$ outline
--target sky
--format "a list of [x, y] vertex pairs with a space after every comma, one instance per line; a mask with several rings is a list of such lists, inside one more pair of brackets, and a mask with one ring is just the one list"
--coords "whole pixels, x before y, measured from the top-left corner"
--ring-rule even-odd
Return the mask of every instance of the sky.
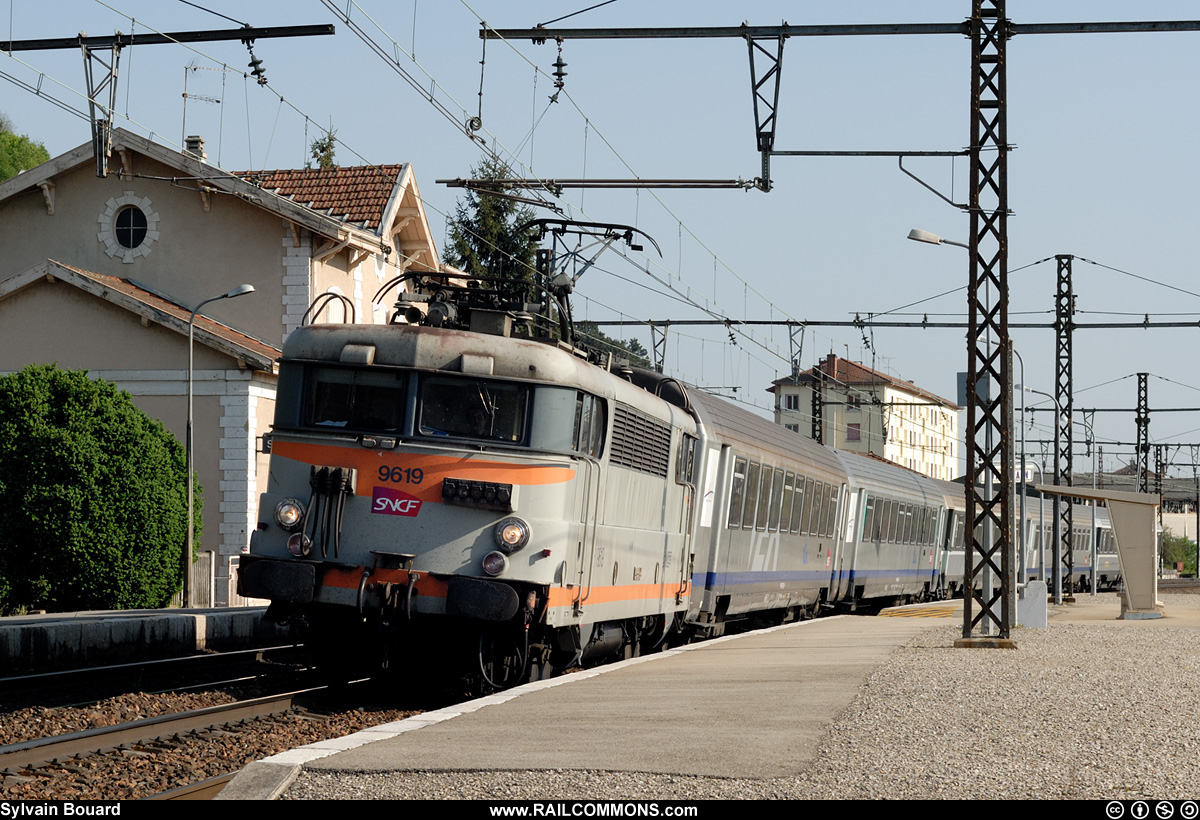
[[[188, 4], [174, 0], [10, 0], [0, 4], [0, 35], [18, 40], [90, 34], [334, 23], [332, 37], [257, 40], [268, 86], [243, 76], [250, 56], [241, 42], [136, 46], [121, 53], [116, 124], [177, 147], [185, 133], [204, 135], [210, 162], [228, 170], [302, 167], [323, 127], [336, 129], [339, 164], [412, 162], [438, 245], [461, 192], [435, 181], [469, 176], [489, 146], [527, 177], [751, 179], [759, 175], [746, 44], [734, 39], [568, 40], [561, 47], [568, 77], [556, 103], [551, 101], [556, 45], [479, 40], [481, 20], [496, 28], [529, 28], [593, 5], [539, 0], [358, 0]], [[1200, 331], [1200, 289], [1194, 263], [1197, 110], [1186, 93], [1200, 68], [1200, 32], [1161, 34], [1018, 35], [1008, 43], [1010, 321], [1053, 322], [1057, 254], [1072, 254], [1078, 321], [1197, 320], [1197, 329], [1080, 330], [1075, 333], [1076, 470], [1090, 471], [1081, 409], [1136, 407], [1138, 372], [1149, 372], [1150, 440], [1163, 443], [1200, 443], [1200, 412], [1155, 412], [1200, 406], [1194, 351]], [[828, 321], [885, 313], [898, 320], [966, 321], [967, 251], [907, 241], [912, 227], [966, 242], [969, 217], [907, 177], [890, 158], [774, 157], [772, 190], [569, 190], [554, 200], [569, 218], [634, 225], [654, 238], [663, 252], [606, 253], [578, 282], [574, 312], [585, 319], [784, 319]], [[970, 135], [970, 42], [956, 34], [921, 36], [792, 38], [785, 44], [776, 137], [777, 150], [962, 150]], [[970, 0], [747, 3], [618, 0], [547, 26], [598, 27], [960, 22], [970, 13]], [[770, 381], [790, 373], [788, 332], [760, 328], [730, 337], [725, 327], [670, 329], [666, 370], [770, 415]], [[46, 99], [86, 113], [83, 65], [78, 50], [0, 53], [0, 111], [56, 156], [90, 140], [87, 121]], [[964, 330], [812, 328], [802, 334], [802, 368], [833, 351], [952, 399], [968, 358]], [[1015, 23], [1200, 19], [1198, 3], [1009, 0], [1007, 14]], [[1054, 333], [1047, 329], [1013, 329], [1029, 387], [1054, 393]], [[918, 158], [904, 165], [955, 203], [966, 199], [970, 181], [966, 158]], [[1136, 436], [1133, 412], [1094, 414], [1094, 432], [1110, 470], [1129, 459]], [[1174, 474], [1192, 476], [1192, 452], [1167, 450]], [[1051, 438], [1050, 413], [1037, 412], [1026, 440]], [[608, 327], [608, 332], [653, 346], [648, 330]], [[475, 115], [483, 121], [475, 141], [461, 124]], [[1029, 459], [1039, 460], [1045, 447], [1029, 443]], [[1029, 394], [1029, 406], [1050, 407], [1048, 400]]]

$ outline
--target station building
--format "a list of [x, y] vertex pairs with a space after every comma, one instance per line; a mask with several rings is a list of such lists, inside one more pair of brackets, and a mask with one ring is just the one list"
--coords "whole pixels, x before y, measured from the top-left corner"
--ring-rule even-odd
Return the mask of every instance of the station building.
[[[99, 178], [91, 141], [0, 184], [0, 374], [32, 364], [56, 363], [63, 369], [84, 369], [129, 393], [137, 405], [182, 440], [185, 436], [189, 318], [198, 303], [248, 282], [255, 293], [210, 303], [195, 320], [194, 409], [194, 462], [204, 494], [202, 538], [190, 601], [199, 606], [235, 604], [236, 563], [257, 521], [257, 502], [267, 478], [264, 438], [273, 417], [278, 358], [287, 335], [307, 321], [386, 323], [396, 300], [401, 274], [440, 269], [411, 164], [227, 173], [207, 163], [201, 139], [191, 137], [184, 153], [121, 129], [114, 129], [109, 175]], [[305, 314], [326, 293], [324, 309]]]
[[821, 441], [837, 449], [872, 455], [931, 477], [946, 480], [956, 478], [959, 451], [958, 405], [916, 385], [830, 353], [811, 369], [774, 381], [768, 391], [775, 395], [774, 421], [801, 435], [815, 438], [814, 418], [820, 418]]

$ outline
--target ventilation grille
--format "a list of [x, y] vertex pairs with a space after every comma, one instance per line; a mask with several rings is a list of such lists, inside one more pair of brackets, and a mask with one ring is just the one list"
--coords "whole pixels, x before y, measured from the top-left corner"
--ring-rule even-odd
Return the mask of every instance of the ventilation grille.
[[669, 426], [641, 415], [622, 405], [617, 405], [615, 414], [612, 446], [610, 450], [610, 462], [659, 477], [667, 477], [670, 461], [670, 449], [671, 431]]

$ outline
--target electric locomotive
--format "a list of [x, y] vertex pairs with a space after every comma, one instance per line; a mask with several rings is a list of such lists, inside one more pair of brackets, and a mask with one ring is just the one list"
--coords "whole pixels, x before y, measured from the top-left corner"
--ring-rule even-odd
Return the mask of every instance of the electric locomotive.
[[600, 657], [661, 644], [688, 603], [690, 588], [692, 477], [698, 429], [682, 387], [671, 385], [668, 401], [589, 361], [571, 346], [512, 336], [513, 312], [476, 310], [469, 329], [400, 324], [382, 326], [308, 325], [289, 335], [281, 359], [268, 488], [261, 498], [259, 523], [238, 575], [243, 595], [271, 599], [271, 617], [288, 619], [331, 669], [394, 667], [447, 669], [487, 690]]

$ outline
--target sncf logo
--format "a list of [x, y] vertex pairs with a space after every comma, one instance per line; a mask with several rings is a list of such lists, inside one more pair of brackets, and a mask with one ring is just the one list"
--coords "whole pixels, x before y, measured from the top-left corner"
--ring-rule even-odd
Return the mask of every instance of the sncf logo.
[[421, 500], [405, 492], [386, 487], [376, 486], [373, 488], [372, 513], [413, 517], [417, 516], [422, 504]]

